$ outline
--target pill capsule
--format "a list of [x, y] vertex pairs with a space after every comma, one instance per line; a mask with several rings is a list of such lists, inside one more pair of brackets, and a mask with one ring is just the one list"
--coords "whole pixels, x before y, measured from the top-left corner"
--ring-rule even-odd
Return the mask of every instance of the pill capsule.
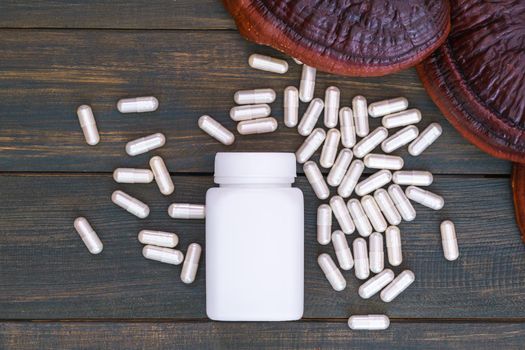
[[413, 272], [409, 270], [405, 270], [399, 274], [389, 285], [384, 288], [380, 295], [382, 301], [386, 302], [390, 302], [394, 299], [414, 282], [415, 276]]
[[155, 179], [161, 193], [165, 195], [168, 195], [174, 192], [174, 185], [169, 173], [164, 162], [162, 158], [158, 156], [155, 156], [151, 158], [149, 163]]
[[145, 218], [149, 215], [150, 211], [149, 207], [144, 203], [137, 199], [120, 190], [115, 190], [111, 196], [112, 202], [124, 209], [130, 213], [140, 218]]
[[399, 266], [402, 261], [402, 249], [400, 231], [397, 226], [389, 226], [386, 230], [386, 241], [388, 260], [391, 266]]
[[368, 106], [368, 112], [369, 116], [375, 118], [384, 116], [390, 114], [396, 113], [408, 109], [408, 100], [402, 96], [397, 98], [389, 99], [376, 102], [372, 103]]
[[358, 293], [362, 299], [368, 299], [377, 293], [387, 285], [394, 279], [394, 272], [390, 269], [385, 269], [379, 273], [375, 276], [371, 278], [367, 281], [359, 288]]
[[346, 281], [340, 271], [335, 264], [332, 258], [328, 254], [322, 253], [324, 254], [319, 255], [317, 260], [318, 264], [325, 275], [330, 284], [335, 291], [343, 291], [346, 287]]
[[271, 112], [271, 107], [267, 104], [256, 104], [254, 105], [243, 105], [234, 107], [230, 109], [230, 116], [232, 120], [237, 121], [242, 121], [254, 119], [259, 118], [263, 118], [269, 116]]
[[114, 180], [118, 183], [151, 183], [153, 180], [153, 174], [151, 170], [147, 169], [120, 168], [114, 169], [113, 176]]
[[336, 86], [331, 86], [326, 89], [325, 93], [325, 97], [324, 124], [327, 128], [333, 128], [337, 126], [338, 120], [339, 107], [340, 99], [340, 91]]
[[151, 245], [147, 245], [143, 247], [142, 252], [143, 256], [147, 259], [158, 261], [164, 263], [170, 264], [177, 265], [181, 264], [183, 262], [184, 256], [182, 252], [178, 250], [173, 249], [164, 247], [159, 247]]
[[313, 130], [311, 134], [305, 139], [303, 143], [295, 153], [296, 157], [298, 163], [305, 163], [317, 150], [323, 143], [326, 137], [326, 133], [323, 128], [318, 128]]
[[379, 188], [387, 184], [391, 181], [392, 175], [389, 170], [380, 170], [359, 183], [355, 187], [355, 191], [357, 195], [362, 196], [374, 191]]
[[342, 181], [338, 188], [338, 194], [344, 198], [348, 198], [352, 193], [357, 183], [365, 168], [364, 163], [360, 160], [354, 160], [351, 164]]
[[330, 186], [339, 186], [341, 183], [350, 164], [353, 157], [352, 151], [344, 147], [339, 153], [336, 160], [327, 177], [327, 181]]
[[198, 123], [199, 128], [200, 128], [209, 135], [218, 141], [225, 145], [231, 145], [236, 140], [232, 132], [231, 132], [211, 117], [207, 115], [204, 115], [199, 118]]
[[329, 189], [319, 168], [315, 162], [311, 161], [307, 161], [303, 166], [303, 169], [305, 174], [317, 197], [322, 200], [328, 198], [330, 193]]
[[341, 141], [344, 147], [350, 148], [354, 146], [356, 142], [356, 133], [354, 124], [353, 111], [348, 107], [342, 107], [339, 113], [339, 117], [341, 137]]
[[348, 323], [349, 328], [353, 330], [383, 330], [388, 328], [390, 323], [389, 318], [384, 315], [354, 315], [349, 318]]
[[317, 210], [317, 239], [318, 243], [322, 245], [326, 245], [330, 242], [331, 238], [332, 218], [332, 211], [331, 207], [327, 204], [321, 204]]
[[354, 156], [361, 158], [372, 151], [375, 148], [384, 140], [387, 138], [388, 134], [387, 128], [379, 127], [372, 132], [357, 143], [353, 148]]
[[429, 186], [433, 181], [433, 176], [431, 172], [425, 171], [397, 171], [393, 173], [392, 179], [395, 184], [404, 185], [425, 186]]
[[391, 184], [388, 189], [388, 193], [390, 197], [394, 203], [396, 208], [400, 214], [404, 221], [410, 221], [414, 220], [416, 216], [416, 212], [414, 208], [399, 185], [395, 184]]
[[288, 64], [285, 60], [279, 59], [264, 55], [256, 54], [251, 54], [248, 61], [250, 67], [260, 70], [274, 73], [283, 74], [288, 71]]
[[434, 210], [439, 210], [443, 208], [444, 204], [444, 198], [434, 193], [420, 188], [415, 186], [408, 186], [405, 191], [406, 196], [413, 201], [425, 206]]
[[314, 98], [310, 103], [308, 107], [300, 121], [298, 127], [298, 133], [303, 136], [307, 136], [311, 133], [315, 126], [324, 107], [324, 102], [318, 98]]
[[299, 104], [298, 91], [296, 87], [292, 86], [288, 86], [284, 91], [284, 122], [286, 126], [290, 128], [295, 127], [298, 123], [298, 114]]
[[196, 243], [193, 243], [188, 246], [181, 273], [181, 279], [183, 283], [189, 284], [193, 283], [195, 279], [199, 264], [202, 249], [200, 245]]
[[352, 220], [349, 212], [346, 206], [342, 197], [339, 196], [335, 196], [330, 199], [330, 205], [332, 209], [334, 215], [342, 231], [346, 234], [350, 234], [354, 232], [355, 226]]
[[145, 153], [154, 149], [160, 148], [160, 147], [164, 146], [166, 140], [164, 135], [161, 133], [157, 133], [150, 135], [137, 139], [131, 141], [127, 143], [125, 148], [128, 155], [133, 156]]
[[339, 130], [335, 129], [331, 129], [327, 132], [327, 136], [323, 146], [320, 158], [320, 165], [325, 168], [329, 168], [333, 166], [336, 158], [337, 152], [339, 145], [340, 138], [340, 134]]
[[364, 279], [368, 278], [370, 273], [367, 246], [366, 240], [363, 238], [356, 238], [353, 242], [353, 248], [354, 264], [355, 276], [359, 279]]
[[404, 165], [403, 158], [399, 157], [400, 156], [395, 156], [380, 154], [368, 153], [364, 158], [364, 163], [366, 167], [373, 169], [382, 169], [397, 170], [401, 169]]
[[171, 218], [178, 219], [205, 219], [205, 205], [198, 204], [180, 203], [172, 203], [168, 209], [168, 213]]
[[379, 232], [383, 232], [386, 230], [387, 224], [383, 216], [379, 207], [374, 198], [370, 195], [366, 195], [361, 198], [361, 204], [365, 213], [373, 227], [375, 231]]
[[103, 244], [100, 240], [98, 236], [89, 223], [86, 218], [82, 217], [77, 217], [74, 222], [74, 227], [84, 243], [91, 254], [99, 254], [103, 249]]
[[353, 258], [345, 235], [342, 231], [338, 230], [332, 234], [332, 241], [338, 262], [341, 269], [346, 270], [350, 270], [354, 265]]
[[459, 251], [456, 234], [455, 227], [452, 221], [446, 220], [441, 223], [440, 228], [442, 241], [442, 245], [445, 258], [450, 261], [456, 260], [459, 255]]
[[278, 123], [276, 119], [272, 117], [264, 118], [258, 119], [248, 120], [240, 122], [237, 127], [238, 132], [242, 135], [257, 134], [270, 133], [275, 131], [278, 127]]
[[370, 269], [373, 273], [377, 273], [381, 272], [384, 268], [384, 256], [383, 241], [383, 237], [381, 233], [375, 232], [369, 236], [369, 259]]
[[272, 89], [267, 88], [263, 89], [245, 90], [237, 91], [234, 95], [234, 99], [235, 103], [242, 105], [247, 104], [258, 104], [271, 103], [275, 101], [276, 95], [275, 91]]
[[82, 105], [77, 108], [77, 114], [81, 128], [83, 132], [87, 145], [94, 145], [99, 144], [100, 138], [93, 112], [90, 106], [86, 105]]
[[135, 113], [152, 112], [158, 109], [159, 103], [156, 97], [150, 96], [141, 97], [122, 99], [117, 102], [117, 108], [120, 113]]
[[174, 233], [161, 231], [149, 230], [141, 230], [138, 235], [138, 239], [140, 243], [148, 245], [152, 245], [162, 247], [173, 248], [177, 245], [179, 241], [178, 236]]
[[353, 98], [352, 103], [352, 107], [356, 132], [357, 136], [364, 137], [369, 134], [369, 126], [367, 106], [367, 101], [365, 97], [358, 95]]
[[419, 133], [419, 131], [416, 126], [410, 125], [400, 130], [382, 142], [381, 145], [382, 150], [386, 153], [390, 153], [409, 143], [417, 137]]
[[353, 198], [347, 204], [348, 210], [359, 234], [364, 237], [368, 237], [372, 231], [372, 227], [358, 199]]
[[425, 150], [437, 140], [442, 133], [442, 127], [437, 123], [432, 123], [424, 130], [420, 134], [408, 147], [408, 152], [413, 156], [417, 156], [421, 154]]
[[299, 97], [302, 102], [309, 102], [313, 99], [315, 87], [316, 69], [305, 64], [303, 65], [299, 91]]
[[390, 225], [399, 225], [401, 222], [401, 216], [397, 209], [396, 209], [395, 205], [387, 191], [383, 189], [379, 189], [374, 192], [374, 198], [376, 202], [383, 214], [386, 219]]
[[396, 113], [387, 115], [382, 118], [382, 125], [387, 128], [395, 128], [408, 125], [419, 123], [421, 120], [421, 112], [417, 109], [411, 109], [403, 111]]
[[301, 65], [303, 64], [303, 62], [293, 57], [292, 58], [293, 60], [296, 64]]

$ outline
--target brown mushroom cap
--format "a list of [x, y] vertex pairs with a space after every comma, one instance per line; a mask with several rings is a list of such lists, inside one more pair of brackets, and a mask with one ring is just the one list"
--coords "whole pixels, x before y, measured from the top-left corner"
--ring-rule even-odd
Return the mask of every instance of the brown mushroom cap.
[[525, 1], [497, 0], [490, 1], [480, 0], [457, 0], [451, 5], [452, 29], [449, 37], [444, 44], [417, 68], [424, 85], [430, 95], [442, 112], [461, 134], [484, 151], [494, 156], [518, 162], [525, 162]]
[[381, 1], [345, 0], [223, 0], [226, 8], [234, 18], [241, 34], [250, 40], [260, 44], [271, 46], [303, 62], [320, 70], [338, 74], [356, 76], [377, 76], [392, 73], [417, 64], [443, 43], [450, 29], [450, 7], [447, 0], [385, 0]]
[[521, 164], [515, 163], [513, 167], [512, 178], [512, 186], [513, 190], [514, 202], [516, 217], [516, 221], [521, 233], [524, 244], [525, 242], [525, 165]]

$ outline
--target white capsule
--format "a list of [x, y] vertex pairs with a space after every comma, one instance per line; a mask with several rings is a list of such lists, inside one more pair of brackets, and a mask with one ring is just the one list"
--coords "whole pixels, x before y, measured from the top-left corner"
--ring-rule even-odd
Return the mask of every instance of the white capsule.
[[290, 128], [295, 127], [298, 123], [299, 100], [298, 95], [298, 91], [296, 87], [292, 86], [288, 86], [284, 91], [284, 122], [286, 126]]
[[93, 112], [90, 106], [86, 105], [82, 105], [77, 108], [77, 114], [81, 128], [83, 132], [87, 145], [94, 145], [99, 144], [100, 138]]
[[128, 155], [133, 156], [145, 153], [154, 149], [160, 148], [160, 147], [164, 146], [166, 140], [164, 135], [161, 133], [156, 133], [154, 134], [137, 139], [131, 141], [127, 143], [125, 148]]
[[330, 186], [339, 186], [341, 183], [350, 164], [353, 157], [352, 151], [344, 147], [339, 153], [336, 160], [327, 177], [327, 181]]
[[324, 254], [319, 255], [317, 260], [318, 264], [325, 275], [330, 284], [335, 291], [343, 291], [346, 287], [346, 281], [340, 271], [335, 264], [332, 258], [328, 254], [322, 253]]
[[381, 142], [387, 138], [388, 134], [388, 130], [383, 127], [378, 127], [372, 132], [367, 136], [360, 140], [353, 148], [354, 155], [358, 158], [362, 158], [363, 157], [377, 147]]
[[384, 288], [380, 295], [382, 301], [386, 302], [390, 302], [394, 299], [414, 282], [415, 276], [413, 272], [409, 270], [405, 270], [397, 276], [388, 286]]
[[414, 220], [416, 216], [416, 212], [414, 208], [399, 185], [395, 184], [391, 184], [388, 189], [388, 193], [390, 196], [402, 218], [406, 221], [410, 221]]
[[174, 185], [169, 173], [164, 162], [162, 158], [158, 156], [155, 156], [151, 158], [149, 163], [155, 179], [161, 193], [165, 195], [171, 195], [174, 191]]
[[400, 170], [404, 165], [404, 161], [402, 157], [396, 156], [380, 154], [368, 153], [364, 158], [364, 163], [366, 167], [373, 169], [379, 169]]
[[234, 107], [230, 109], [230, 116], [232, 120], [237, 121], [242, 121], [260, 118], [263, 118], [269, 116], [271, 112], [271, 107], [267, 104], [257, 104], [253, 105], [243, 105]]
[[146, 96], [144, 97], [130, 98], [126, 99], [122, 99], [117, 102], [117, 108], [120, 113], [135, 113], [152, 112], [158, 109], [159, 103], [156, 97], [150, 96]]
[[384, 216], [390, 225], [399, 225], [401, 222], [401, 216], [397, 209], [396, 209], [395, 205], [387, 191], [383, 189], [379, 189], [374, 192], [374, 198], [377, 204], [381, 210]]
[[346, 206], [342, 197], [338, 196], [335, 196], [330, 199], [330, 205], [332, 209], [334, 215], [342, 231], [346, 234], [350, 234], [354, 232], [355, 226], [352, 220], [349, 212]]
[[301, 119], [298, 126], [298, 133], [303, 136], [308, 136], [316, 126], [317, 122], [322, 111], [324, 107], [324, 102], [318, 98], [314, 98], [310, 103], [307, 109]]
[[326, 133], [323, 128], [318, 128], [313, 130], [311, 134], [305, 139], [303, 143], [295, 153], [296, 157], [298, 163], [304, 163], [309, 160], [312, 156], [323, 143], [326, 137]]
[[413, 201], [425, 206], [434, 210], [439, 210], [443, 208], [444, 204], [444, 198], [434, 193], [420, 188], [415, 186], [408, 186], [405, 191], [406, 196]]
[[149, 230], [141, 230], [138, 235], [138, 239], [140, 243], [148, 245], [152, 245], [162, 247], [173, 248], [177, 245], [179, 241], [178, 236], [174, 233], [161, 231]]
[[145, 218], [149, 215], [150, 211], [149, 207], [144, 203], [137, 199], [120, 190], [113, 191], [111, 198], [112, 202], [124, 209], [130, 213], [140, 218]]
[[145, 245], [142, 251], [143, 256], [147, 259], [158, 261], [164, 263], [170, 264], [177, 265], [181, 264], [183, 262], [184, 256], [182, 252], [178, 250], [173, 249], [164, 247], [159, 247], [151, 245]]
[[425, 186], [429, 186], [433, 181], [433, 176], [431, 172], [425, 171], [395, 171], [392, 178], [395, 184], [404, 185]]
[[279, 59], [264, 55], [256, 54], [251, 54], [248, 61], [250, 67], [260, 70], [274, 73], [283, 74], [288, 71], [288, 64], [285, 60]]
[[420, 134], [409, 146], [408, 149], [409, 153], [413, 156], [417, 156], [421, 154], [425, 150], [437, 140], [442, 133], [442, 127], [437, 123], [432, 123], [423, 131]]
[[183, 283], [189, 284], [193, 283], [195, 279], [199, 264], [202, 249], [200, 245], [196, 243], [191, 243], [188, 247], [182, 269], [181, 274], [181, 279]]
[[198, 204], [180, 203], [172, 203], [168, 209], [168, 213], [171, 218], [178, 219], [205, 219], [205, 205]]
[[354, 315], [349, 318], [348, 323], [349, 328], [353, 330], [383, 330], [388, 328], [390, 323], [389, 318], [385, 315]]
[[225, 145], [231, 145], [235, 140], [234, 134], [227, 129], [218, 122], [208, 115], [204, 115], [199, 118], [198, 123], [199, 128], [200, 128], [209, 135], [218, 141]]
[[400, 232], [399, 228], [396, 226], [389, 226], [386, 230], [386, 241], [388, 260], [391, 266], [399, 266], [402, 262], [402, 248]]
[[357, 136], [364, 137], [369, 134], [369, 126], [367, 106], [367, 101], [365, 97], [358, 95], [353, 98], [352, 103], [352, 107], [356, 132]]
[[408, 109], [408, 100], [402, 96], [397, 98], [389, 99], [376, 102], [372, 103], [368, 106], [368, 112], [369, 116], [375, 118], [402, 111]]
[[409, 143], [417, 137], [419, 133], [419, 131], [416, 126], [410, 125], [400, 130], [382, 142], [381, 146], [382, 150], [386, 153], [390, 153]]
[[327, 204], [321, 204], [317, 210], [317, 239], [318, 243], [322, 245], [326, 245], [330, 242], [331, 238], [332, 218], [332, 211], [331, 207]]
[[82, 217], [77, 217], [74, 222], [74, 226], [77, 232], [80, 236], [82, 240], [91, 254], [99, 254], [103, 249], [103, 244], [100, 240], [98, 236], [89, 223], [86, 218]]
[[367, 246], [366, 240], [363, 238], [356, 238], [353, 242], [353, 246], [354, 266], [355, 274], [358, 279], [364, 279], [368, 278], [370, 273]]
[[371, 278], [366, 282], [359, 288], [358, 293], [362, 299], [368, 299], [377, 293], [387, 285], [394, 279], [394, 272], [390, 269], [385, 269], [382, 271], [372, 278]]
[[278, 124], [277, 120], [271, 116], [267, 118], [256, 119], [239, 122], [237, 128], [239, 134], [243, 135], [258, 134], [269, 133], [273, 132], [277, 130]]
[[411, 109], [403, 111], [396, 113], [387, 115], [382, 118], [382, 125], [389, 129], [419, 123], [421, 120], [421, 112], [417, 109]]
[[352, 219], [359, 234], [364, 237], [368, 237], [372, 231], [372, 227], [358, 199], [353, 198], [347, 203], [347, 207]]
[[309, 102], [313, 99], [315, 87], [316, 73], [316, 69], [305, 64], [304, 63], [302, 70], [299, 92], [299, 97], [302, 102]]
[[263, 89], [245, 90], [237, 91], [234, 95], [234, 99], [235, 103], [242, 105], [249, 104], [258, 104], [271, 103], [275, 101], [276, 95], [275, 90], [268, 88]]
[[303, 166], [303, 169], [307, 179], [312, 187], [317, 197], [322, 200], [328, 198], [330, 193], [329, 189], [319, 168], [315, 162], [311, 161], [307, 161]]
[[296, 64], [301, 65], [303, 64], [303, 62], [293, 57], [292, 58], [293, 60]]
[[338, 188], [338, 194], [344, 198], [348, 198], [352, 193], [357, 183], [365, 168], [364, 163], [360, 160], [354, 160], [351, 164], [342, 181]]
[[337, 152], [339, 145], [340, 138], [340, 134], [339, 130], [335, 129], [331, 129], [327, 132], [327, 136], [323, 146], [320, 158], [320, 165], [325, 168], [329, 168], [333, 166], [336, 158]]
[[376, 190], [377, 189], [382, 187], [387, 184], [391, 181], [392, 175], [389, 170], [380, 170], [359, 183], [355, 187], [355, 191], [358, 196], [363, 196]]
[[345, 235], [342, 231], [338, 230], [332, 234], [332, 241], [338, 262], [341, 269], [346, 270], [350, 270], [354, 265], [353, 257]]
[[373, 227], [375, 231], [379, 232], [383, 232], [386, 230], [387, 224], [383, 216], [379, 207], [374, 198], [370, 195], [366, 195], [361, 198], [361, 204], [365, 213]]
[[381, 233], [375, 232], [370, 235], [369, 240], [369, 261], [370, 269], [373, 273], [377, 273], [381, 272], [384, 268], [384, 256], [383, 241], [383, 237]]
[[118, 183], [151, 183], [153, 180], [153, 173], [148, 169], [119, 168], [114, 170], [113, 175], [114, 180]]
[[339, 113], [339, 117], [341, 137], [341, 141], [344, 147], [350, 148], [354, 146], [356, 142], [356, 133], [354, 124], [353, 111], [348, 107], [342, 107]]
[[326, 89], [325, 94], [325, 102], [324, 121], [324, 125], [328, 128], [333, 128], [337, 126], [338, 120], [339, 107], [340, 99], [340, 91], [336, 86], [331, 86]]
[[450, 261], [456, 260], [459, 256], [459, 251], [456, 234], [455, 227], [453, 222], [449, 220], [446, 220], [441, 223], [440, 228], [442, 241], [442, 245], [445, 258]]

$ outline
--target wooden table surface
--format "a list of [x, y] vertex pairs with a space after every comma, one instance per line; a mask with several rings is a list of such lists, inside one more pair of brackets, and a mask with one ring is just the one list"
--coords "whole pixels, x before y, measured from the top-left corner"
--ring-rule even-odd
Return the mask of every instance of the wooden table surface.
[[[405, 155], [407, 169], [426, 169], [436, 174], [432, 190], [444, 196], [447, 205], [438, 213], [417, 205], [417, 221], [401, 224], [404, 262], [395, 272], [409, 267], [415, 272], [416, 282], [391, 304], [382, 303], [377, 296], [365, 301], [356, 296], [359, 283], [351, 272], [345, 273], [349, 284], [345, 292], [333, 292], [316, 264], [317, 254], [333, 250], [316, 244], [315, 215], [318, 203], [302, 174], [296, 184], [305, 192], [305, 312], [302, 321], [279, 323], [221, 323], [208, 321], [205, 314], [205, 267], [202, 260], [195, 284], [185, 286], [179, 279], [180, 268], [143, 259], [136, 233], [144, 227], [178, 232], [183, 250], [190, 242], [204, 243], [204, 222], [169, 219], [166, 209], [171, 202], [203, 202], [206, 189], [213, 185], [213, 158], [217, 151], [295, 151], [303, 139], [282, 123], [282, 92], [285, 86], [298, 84], [301, 68], [290, 61], [290, 73], [280, 76], [249, 69], [247, 55], [254, 52], [284, 57], [275, 51], [243, 40], [217, 0], [37, 1], [3, 0], [0, 4], [0, 349], [119, 348], [125, 349], [154, 348], [363, 348], [407, 349], [414, 348], [523, 348], [525, 340], [525, 250], [515, 223], [509, 177], [510, 163], [487, 156], [461, 138], [431, 102], [413, 69], [381, 78], [343, 78], [319, 72], [315, 92], [320, 97], [327, 86], [336, 85], [341, 89], [343, 106], [356, 94], [363, 94], [371, 101], [403, 95], [424, 114], [420, 126], [439, 121], [445, 132], [435, 145], [418, 158]], [[221, 146], [197, 128], [197, 118], [208, 113], [233, 130], [235, 126], [228, 116], [234, 90], [271, 86], [279, 95], [272, 108], [280, 126], [275, 134], [238, 137], [233, 147]], [[154, 152], [165, 159], [177, 188], [173, 196], [161, 196], [155, 184], [125, 185], [114, 183], [111, 172], [118, 167], [146, 167], [151, 153], [129, 158], [123, 149], [128, 140], [159, 131], [167, 136], [166, 146]], [[118, 98], [152, 94], [161, 100], [158, 112], [138, 115], [120, 115], [114, 107]], [[84, 102], [93, 106], [102, 140], [96, 147], [86, 146], [76, 116], [76, 107]], [[145, 220], [137, 219], [111, 203], [110, 196], [115, 189], [122, 189], [150, 204], [152, 214]], [[81, 214], [89, 219], [105, 244], [103, 254], [91, 256], [73, 229], [73, 219]], [[349, 314], [386, 313], [391, 319], [390, 329], [381, 332], [351, 331], [346, 324]], [[461, 257], [453, 263], [443, 259], [438, 223], [446, 218], [456, 222]]]

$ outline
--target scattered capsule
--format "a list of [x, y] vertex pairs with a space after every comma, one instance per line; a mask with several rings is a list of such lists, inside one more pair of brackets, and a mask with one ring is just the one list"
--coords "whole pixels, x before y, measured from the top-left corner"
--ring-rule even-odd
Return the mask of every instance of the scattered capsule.
[[140, 218], [145, 218], [149, 215], [150, 211], [149, 207], [144, 203], [120, 190], [115, 190], [111, 196], [112, 202], [124, 209], [130, 213]]
[[315, 87], [316, 69], [305, 64], [304, 63], [302, 70], [299, 92], [299, 97], [302, 102], [309, 102], [313, 99]]
[[350, 200], [347, 204], [348, 210], [359, 234], [364, 237], [368, 237], [372, 232], [372, 227], [365, 213], [364, 212], [359, 200], [354, 198]]
[[349, 148], [353, 147], [356, 142], [356, 133], [354, 123], [352, 110], [348, 107], [342, 107], [339, 113], [339, 117], [341, 137], [341, 141], [344, 147]]
[[394, 272], [390, 269], [385, 269], [382, 271], [372, 278], [371, 278], [366, 282], [359, 288], [358, 293], [362, 299], [368, 299], [377, 293], [387, 285], [394, 279]]
[[368, 106], [368, 112], [369, 116], [375, 118], [384, 116], [390, 114], [396, 113], [408, 109], [408, 100], [402, 96], [397, 98], [389, 99], [376, 102], [372, 103]]
[[164, 135], [161, 133], [157, 133], [137, 139], [136, 139], [127, 143], [125, 148], [128, 155], [133, 156], [145, 153], [154, 149], [160, 148], [160, 147], [164, 146], [166, 140]]
[[387, 184], [391, 181], [392, 175], [389, 170], [380, 170], [359, 183], [355, 187], [355, 191], [357, 195], [362, 196], [374, 191], [377, 189], [382, 187]]
[[148, 230], [141, 230], [138, 235], [138, 239], [140, 243], [148, 245], [152, 245], [162, 247], [173, 248], [177, 245], [179, 241], [178, 236], [174, 233], [166, 232], [162, 231]]
[[442, 241], [442, 245], [445, 258], [450, 261], [456, 260], [459, 256], [459, 251], [456, 234], [455, 227], [453, 222], [449, 220], [446, 220], [441, 223], [440, 228]]
[[142, 97], [122, 99], [117, 102], [117, 108], [120, 113], [136, 113], [151, 112], [156, 111], [159, 105], [159, 101], [155, 97], [151, 96], [145, 96], [147, 97]]
[[200, 245], [196, 243], [191, 243], [188, 247], [184, 261], [181, 273], [181, 279], [183, 283], [189, 284], [193, 283], [195, 279], [199, 264], [202, 249]]
[[362, 238], [356, 238], [353, 242], [354, 267], [355, 272], [355, 276], [359, 279], [368, 279], [370, 272], [369, 268], [369, 264], [366, 239]]
[[172, 203], [168, 209], [168, 213], [171, 218], [178, 219], [205, 219], [205, 205], [198, 204], [180, 203]]
[[258, 54], [251, 54], [248, 61], [250, 67], [260, 70], [274, 73], [283, 74], [287, 72], [289, 67], [288, 68], [288, 64], [285, 60], [274, 58], [269, 56]]
[[352, 151], [344, 147], [339, 153], [336, 160], [327, 177], [327, 181], [330, 186], [339, 186], [341, 183], [350, 164], [353, 157]]
[[439, 210], [443, 208], [444, 204], [444, 198], [434, 193], [420, 188], [415, 186], [408, 186], [405, 191], [406, 196], [410, 199], [418, 203], [434, 210]]
[[339, 107], [340, 99], [340, 91], [336, 86], [331, 86], [326, 89], [325, 94], [325, 100], [324, 121], [324, 125], [328, 128], [333, 128], [337, 126], [338, 120]]
[[346, 287], [346, 281], [340, 271], [335, 264], [332, 258], [328, 254], [322, 253], [324, 254], [319, 255], [317, 260], [318, 264], [325, 275], [330, 284], [335, 291], [343, 291]]
[[257, 134], [270, 133], [275, 131], [278, 127], [278, 123], [276, 119], [272, 117], [264, 118], [258, 119], [248, 120], [240, 122], [237, 127], [238, 132], [242, 135]]
[[317, 210], [317, 239], [318, 243], [322, 245], [326, 245], [330, 243], [331, 238], [332, 218], [332, 211], [331, 207], [327, 204], [321, 204]]
[[388, 189], [388, 193], [390, 197], [394, 203], [396, 208], [400, 214], [404, 221], [410, 221], [414, 220], [416, 216], [416, 212], [414, 208], [399, 185], [395, 184], [391, 184]]
[[382, 118], [382, 125], [385, 127], [390, 129], [413, 124], [419, 123], [421, 120], [421, 112], [417, 109], [411, 109], [403, 111], [396, 113], [387, 115]]
[[297, 88], [293, 86], [288, 86], [284, 91], [284, 122], [287, 127], [291, 128], [297, 126], [298, 122], [299, 101]]
[[91, 254], [99, 254], [103, 249], [103, 244], [100, 240], [98, 236], [89, 223], [86, 218], [82, 217], [77, 217], [74, 222], [74, 227], [84, 243]]
[[364, 158], [364, 163], [366, 167], [373, 169], [381, 169], [398, 170], [404, 167], [404, 161], [402, 157], [380, 154], [368, 153]]
[[267, 104], [256, 104], [254, 105], [243, 105], [234, 107], [230, 109], [230, 116], [232, 120], [237, 121], [242, 121], [254, 119], [268, 117], [271, 113], [271, 107]]
[[99, 144], [100, 138], [93, 112], [90, 106], [86, 105], [82, 105], [77, 108], [77, 114], [81, 128], [83, 132], [87, 145], [94, 145]]
[[413, 125], [410, 125], [400, 130], [382, 142], [381, 145], [382, 150], [386, 153], [390, 153], [409, 143], [417, 137], [419, 133], [419, 131], [417, 127]]
[[354, 265], [353, 257], [345, 235], [342, 231], [338, 230], [332, 234], [332, 241], [338, 262], [341, 269], [346, 270], [350, 270]]
[[348, 323], [349, 328], [353, 330], [383, 330], [388, 328], [390, 323], [389, 318], [385, 315], [354, 315], [349, 318]]
[[413, 272], [409, 270], [405, 270], [397, 276], [388, 286], [384, 288], [380, 295], [382, 301], [386, 302], [390, 302], [394, 299], [414, 282], [415, 276]]
[[320, 158], [320, 165], [325, 168], [331, 168], [334, 164], [337, 153], [339, 145], [340, 138], [340, 134], [339, 130], [335, 129], [331, 129], [327, 132], [327, 136], [323, 146]]
[[147, 259], [158, 261], [164, 263], [170, 264], [177, 265], [181, 264], [183, 262], [184, 256], [182, 252], [178, 250], [173, 249], [164, 247], [159, 247], [151, 245], [145, 245], [142, 251], [143, 256]]
[[303, 64], [303, 62], [293, 57], [292, 58], [293, 60], [296, 64], [301, 65]]
[[387, 224], [383, 216], [379, 207], [374, 198], [370, 195], [366, 195], [361, 198], [361, 204], [364, 211], [375, 231], [379, 232], [383, 232], [387, 229]]
[[355, 230], [355, 226], [352, 220], [349, 212], [346, 206], [342, 197], [338, 196], [335, 196], [330, 199], [330, 205], [332, 209], [334, 215], [342, 231], [346, 234], [352, 234]]
[[308, 107], [300, 121], [298, 127], [298, 133], [303, 136], [308, 136], [312, 131], [315, 127], [318, 121], [320, 115], [324, 107], [324, 102], [318, 98], [314, 98], [310, 103]]
[[377, 273], [381, 272], [384, 268], [384, 256], [383, 241], [383, 237], [381, 233], [375, 232], [370, 235], [369, 240], [369, 259], [370, 269], [373, 273]]
[[400, 231], [397, 226], [389, 226], [386, 230], [386, 241], [388, 260], [391, 266], [399, 266], [402, 262], [402, 249]]
[[364, 163], [360, 160], [354, 160], [351, 164], [342, 181], [338, 188], [338, 194], [344, 198], [348, 198], [352, 193], [357, 183], [365, 168]]
[[158, 156], [155, 156], [151, 158], [149, 163], [155, 179], [160, 191], [164, 195], [171, 195], [174, 191], [174, 185], [169, 173], [164, 162], [162, 158]]
[[114, 169], [113, 176], [114, 180], [118, 183], [151, 183], [154, 177], [152, 171], [148, 169], [121, 168]]
[[421, 154], [425, 150], [437, 140], [442, 133], [442, 127], [437, 123], [432, 123], [424, 130], [420, 134], [408, 147], [408, 152], [413, 156], [417, 156]]
[[315, 162], [311, 161], [307, 161], [303, 166], [303, 169], [305, 174], [317, 197], [322, 200], [328, 198], [330, 193], [329, 189], [319, 168]]
[[326, 137], [326, 133], [323, 128], [318, 128], [313, 130], [311, 134], [305, 139], [303, 143], [295, 153], [296, 157], [298, 163], [304, 163], [310, 159], [311, 157], [323, 143]]
[[425, 186], [429, 186], [433, 181], [433, 176], [431, 172], [425, 171], [395, 171], [392, 178], [395, 184], [404, 185]]
[[388, 130], [383, 127], [378, 127], [372, 132], [357, 143], [353, 148], [354, 155], [358, 158], [361, 158], [372, 151], [375, 148], [384, 140], [388, 137]]
[[390, 225], [399, 225], [401, 222], [401, 216], [397, 209], [396, 209], [395, 205], [387, 191], [383, 189], [379, 189], [374, 192], [374, 198], [377, 204], [381, 210], [384, 216]]
[[263, 89], [245, 90], [237, 91], [234, 95], [234, 99], [235, 103], [242, 105], [247, 104], [258, 104], [271, 103], [275, 101], [276, 95], [275, 91], [272, 89], [267, 88]]
[[367, 136], [369, 133], [369, 126], [367, 105], [367, 101], [365, 97], [358, 95], [353, 98], [352, 103], [352, 107], [354, 118], [356, 133], [358, 136], [363, 137]]
[[231, 132], [211, 117], [207, 115], [204, 115], [199, 118], [198, 123], [199, 128], [200, 128], [209, 135], [218, 141], [225, 145], [231, 145], [236, 140], [232, 132]]

